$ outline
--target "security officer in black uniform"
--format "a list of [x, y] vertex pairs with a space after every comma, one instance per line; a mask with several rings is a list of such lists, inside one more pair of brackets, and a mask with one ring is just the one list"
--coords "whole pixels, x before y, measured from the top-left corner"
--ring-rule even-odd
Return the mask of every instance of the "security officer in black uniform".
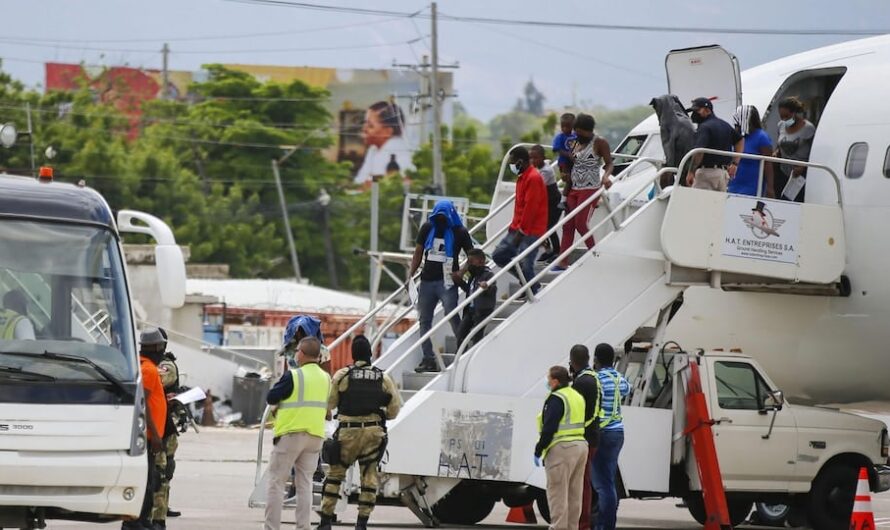
[[386, 443], [386, 421], [396, 418], [401, 406], [401, 400], [395, 384], [383, 371], [371, 365], [372, 359], [371, 345], [365, 336], [359, 335], [353, 339], [352, 346], [353, 365], [339, 370], [333, 377], [328, 407], [330, 411], [337, 410], [339, 424], [328, 459], [330, 469], [324, 484], [321, 508], [321, 521], [317, 530], [330, 530], [336, 505], [340, 497], [341, 485], [346, 476], [347, 471], [355, 462], [359, 463], [361, 474], [361, 486], [358, 498], [358, 518], [355, 529], [365, 530], [371, 513], [376, 503], [378, 483], [378, 465], [384, 454]]

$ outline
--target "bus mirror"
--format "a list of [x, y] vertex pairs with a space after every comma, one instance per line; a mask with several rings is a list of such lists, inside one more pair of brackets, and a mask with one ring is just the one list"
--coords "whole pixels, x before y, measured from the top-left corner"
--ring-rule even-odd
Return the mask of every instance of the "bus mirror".
[[166, 307], [175, 308], [182, 307], [185, 299], [186, 281], [186, 273], [182, 249], [177, 245], [156, 245], [155, 252], [156, 269], [161, 300]]

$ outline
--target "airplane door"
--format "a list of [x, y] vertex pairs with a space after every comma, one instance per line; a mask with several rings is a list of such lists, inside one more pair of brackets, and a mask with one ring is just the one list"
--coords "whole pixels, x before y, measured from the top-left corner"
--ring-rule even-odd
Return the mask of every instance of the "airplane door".
[[683, 49], [670, 51], [665, 61], [669, 93], [678, 96], [683, 105], [690, 106], [693, 98], [706, 97], [712, 100], [716, 116], [728, 121], [732, 114], [742, 101], [742, 94], [739, 63], [735, 56], [719, 45]]

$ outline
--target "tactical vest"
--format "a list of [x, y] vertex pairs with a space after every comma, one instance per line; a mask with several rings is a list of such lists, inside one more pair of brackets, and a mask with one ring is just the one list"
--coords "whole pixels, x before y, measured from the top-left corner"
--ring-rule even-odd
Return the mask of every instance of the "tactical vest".
[[278, 437], [289, 433], [304, 432], [320, 438], [325, 438], [325, 418], [327, 411], [327, 404], [331, 383], [330, 377], [317, 363], [311, 363], [291, 371], [293, 382], [293, 392], [289, 397], [280, 402], [274, 426], [274, 436]]
[[363, 416], [375, 414], [383, 415], [382, 408], [388, 405], [392, 396], [383, 390], [384, 375], [383, 371], [370, 365], [352, 365], [345, 376], [348, 382], [347, 390], [341, 394], [339, 399], [338, 412], [339, 416]]
[[15, 340], [15, 327], [24, 317], [15, 311], [9, 310], [0, 310], [0, 339], [5, 340]]
[[[549, 394], [558, 398], [563, 402], [564, 411], [563, 416], [550, 444], [542, 451], [542, 457], [545, 458], [550, 449], [559, 442], [585, 441], [585, 402], [580, 393], [569, 387], [563, 387]], [[543, 414], [538, 414], [538, 427], [540, 432], [543, 427]]]
[[178, 393], [181, 387], [180, 384], [180, 372], [178, 366], [176, 362], [176, 357], [170, 352], [166, 352], [164, 355], [166, 360], [173, 364], [176, 371], [176, 377], [174, 382], [169, 385], [164, 387], [165, 392], [170, 393]]

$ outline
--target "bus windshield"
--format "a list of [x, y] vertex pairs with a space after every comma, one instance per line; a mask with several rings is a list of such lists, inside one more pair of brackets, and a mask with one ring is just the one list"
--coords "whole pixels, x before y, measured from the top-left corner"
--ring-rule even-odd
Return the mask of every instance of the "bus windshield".
[[107, 378], [87, 364], [72, 362], [51, 355], [83, 357], [94, 363], [114, 379], [129, 382], [138, 380], [131, 313], [120, 248], [114, 234], [107, 228], [85, 225], [14, 219], [0, 219], [0, 351], [0, 380], [18, 383], [107, 383]]

